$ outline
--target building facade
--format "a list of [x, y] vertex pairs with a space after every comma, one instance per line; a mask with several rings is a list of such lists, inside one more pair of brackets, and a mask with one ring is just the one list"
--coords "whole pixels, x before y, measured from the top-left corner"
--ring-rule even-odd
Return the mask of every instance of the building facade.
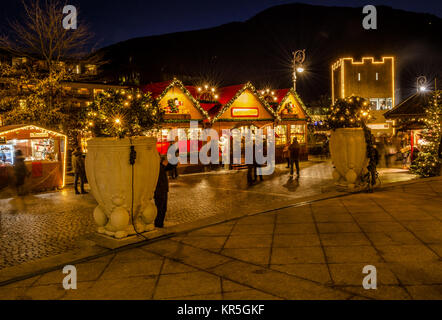
[[393, 126], [391, 121], [384, 118], [383, 114], [394, 107], [395, 103], [395, 57], [382, 57], [379, 61], [372, 57], [363, 57], [360, 61], [350, 58], [341, 58], [331, 65], [331, 69], [332, 81], [331, 85], [332, 89], [332, 100], [333, 104], [338, 98], [344, 98], [350, 96], [359, 96], [369, 100], [371, 107], [371, 119], [368, 125], [374, 133], [385, 133], [389, 134], [393, 132]]

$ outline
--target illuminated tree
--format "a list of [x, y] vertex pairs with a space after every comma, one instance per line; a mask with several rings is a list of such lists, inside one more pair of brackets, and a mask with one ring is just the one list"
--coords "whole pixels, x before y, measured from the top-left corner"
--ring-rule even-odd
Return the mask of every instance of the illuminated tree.
[[86, 110], [86, 118], [84, 118], [83, 129], [88, 132], [97, 137], [118, 137], [120, 138], [141, 135], [152, 129], [156, 128], [161, 121], [164, 112], [159, 107], [155, 99], [148, 93], [143, 93], [136, 89], [127, 89], [123, 90], [113, 89], [98, 94], [93, 103], [88, 106]]
[[74, 67], [80, 59], [84, 63], [99, 64], [98, 57], [91, 60], [85, 60], [87, 54], [86, 47], [90, 40], [92, 35], [84, 24], [79, 24], [75, 30], [67, 30], [62, 27], [64, 2], [53, 0], [40, 1], [23, 1], [24, 15], [20, 21], [15, 21], [10, 24], [7, 36], [0, 36], [0, 48], [14, 57], [16, 63], [8, 64], [4, 63], [0, 64], [0, 77], [2, 84], [0, 91], [0, 112], [5, 124], [29, 123], [38, 124], [53, 129], [63, 131], [71, 137], [75, 136], [78, 126], [78, 115], [82, 111], [75, 108], [68, 92], [64, 90], [65, 82], [82, 80], [85, 75], [80, 75], [75, 72]]
[[442, 131], [441, 127], [442, 119], [442, 103], [441, 99], [442, 91], [439, 90], [434, 92], [426, 108], [425, 128], [423, 131], [423, 142], [420, 147], [419, 153], [417, 157], [413, 162], [410, 168], [412, 172], [424, 177], [428, 177], [440, 175], [441, 163], [441, 147]]

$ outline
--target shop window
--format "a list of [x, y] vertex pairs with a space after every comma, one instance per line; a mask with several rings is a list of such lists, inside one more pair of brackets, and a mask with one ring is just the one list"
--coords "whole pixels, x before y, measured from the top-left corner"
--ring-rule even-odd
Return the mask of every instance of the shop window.
[[277, 125], [275, 129], [275, 141], [276, 145], [283, 145], [287, 143], [287, 126], [285, 125]]
[[387, 110], [392, 108], [392, 98], [370, 98], [370, 105], [372, 110]]
[[304, 124], [301, 124], [297, 125], [291, 125], [290, 128], [290, 136], [292, 140], [295, 137], [297, 137], [298, 142], [301, 143], [305, 143], [305, 126]]

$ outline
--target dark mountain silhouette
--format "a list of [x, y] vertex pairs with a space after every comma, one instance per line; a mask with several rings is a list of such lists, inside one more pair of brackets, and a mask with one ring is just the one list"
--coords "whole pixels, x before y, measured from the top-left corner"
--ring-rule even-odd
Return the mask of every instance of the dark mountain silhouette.
[[408, 12], [383, 6], [377, 6], [378, 20], [377, 30], [365, 30], [362, 26], [363, 14], [361, 8], [315, 6], [302, 4], [288, 4], [270, 8], [258, 14], [245, 22], [235, 22], [208, 29], [132, 39], [98, 50], [109, 63], [104, 66], [104, 76], [113, 81], [118, 81], [115, 75], [136, 76], [141, 84], [171, 79], [175, 76], [190, 84], [195, 84], [208, 81], [216, 85], [229, 85], [251, 81], [259, 88], [269, 87], [278, 88], [291, 86], [291, 52], [298, 49], [306, 49], [306, 72], [298, 78], [297, 88], [301, 95], [308, 101], [314, 100], [322, 94], [330, 94], [330, 64], [340, 57], [348, 56], [352, 57], [392, 55], [397, 56], [398, 96], [403, 98], [413, 92], [417, 75], [426, 75], [429, 80], [439, 77], [442, 64], [441, 49], [442, 19], [433, 15]]

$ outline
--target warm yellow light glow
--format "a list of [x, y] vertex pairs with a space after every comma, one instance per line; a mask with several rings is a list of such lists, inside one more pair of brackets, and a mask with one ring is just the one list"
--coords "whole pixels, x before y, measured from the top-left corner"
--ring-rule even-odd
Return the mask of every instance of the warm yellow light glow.
[[215, 90], [215, 88], [212, 87], [211, 90], [213, 93]]
[[375, 57], [362, 57], [361, 61], [356, 61], [352, 58], [348, 57], [344, 58], [341, 58], [331, 66], [332, 72], [332, 104], [335, 100], [334, 91], [334, 76], [333, 71], [341, 67], [341, 98], [345, 98], [345, 81], [344, 60], [348, 60], [351, 64], [356, 65], [361, 65], [365, 63], [365, 61], [369, 61], [373, 64], [384, 64], [387, 60], [391, 60], [392, 64], [392, 103], [395, 107], [395, 58], [392, 56], [384, 56], [381, 61], [375, 61]]
[[304, 68], [302, 67], [298, 67], [297, 70], [297, 72], [301, 73], [304, 72]]
[[121, 122], [122, 121], [118, 118], [116, 118], [115, 121], [116, 124], [120, 124]]
[[199, 93], [202, 89], [201, 87], [198, 87], [198, 88]]

